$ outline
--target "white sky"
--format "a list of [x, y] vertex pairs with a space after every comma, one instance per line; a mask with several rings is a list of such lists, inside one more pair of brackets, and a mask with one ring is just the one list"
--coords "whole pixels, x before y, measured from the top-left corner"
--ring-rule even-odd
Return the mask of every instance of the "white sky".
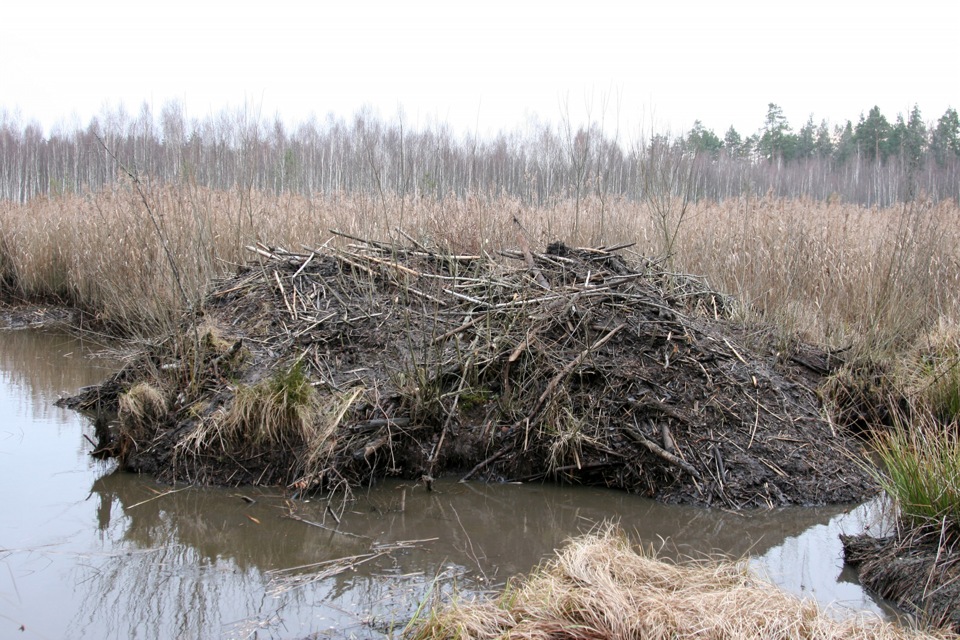
[[268, 118], [278, 113], [289, 125], [332, 113], [349, 119], [362, 105], [370, 105], [384, 118], [394, 118], [400, 105], [409, 126], [440, 120], [451, 124], [458, 134], [476, 130], [483, 134], [522, 127], [532, 116], [556, 122], [567, 107], [576, 122], [588, 112], [612, 133], [619, 117], [622, 135], [634, 135], [640, 128], [677, 133], [688, 129], [697, 117], [721, 136], [732, 123], [743, 136], [761, 128], [769, 101], [779, 104], [796, 131], [811, 113], [834, 124], [856, 119], [876, 103], [891, 122], [917, 102], [926, 120], [936, 120], [948, 106], [960, 107], [960, 4], [955, 0], [917, 0], [906, 2], [824, 0], [743, 2], [682, 0], [657, 2], [592, 0], [588, 2], [460, 1], [263, 1], [14, 0], [2, 10], [4, 26], [0, 40], [0, 108], [41, 123], [47, 131], [57, 122], [86, 124], [93, 115], [122, 103], [134, 117], [145, 100], [157, 113], [167, 100], [179, 99], [192, 119], [249, 104]]

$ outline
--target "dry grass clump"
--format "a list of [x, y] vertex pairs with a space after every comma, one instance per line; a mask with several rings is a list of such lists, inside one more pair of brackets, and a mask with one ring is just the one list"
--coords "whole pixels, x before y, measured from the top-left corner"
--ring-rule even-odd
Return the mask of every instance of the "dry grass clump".
[[[223, 403], [219, 408], [197, 421], [193, 429], [177, 445], [177, 451], [182, 460], [199, 456], [224, 454], [238, 458], [268, 457], [275, 462], [278, 469], [288, 468], [299, 486], [306, 487], [319, 482], [337, 443], [336, 432], [342, 420], [363, 391], [362, 387], [343, 393], [320, 394], [314, 387], [301, 361], [279, 369], [271, 376], [256, 383], [234, 385], [231, 399], [221, 397], [217, 401]], [[210, 402], [200, 402], [203, 407]]]
[[163, 392], [155, 386], [146, 382], [138, 382], [118, 398], [118, 417], [123, 435], [133, 439], [134, 443], [148, 440], [153, 437], [159, 423], [167, 414], [167, 400]]
[[255, 448], [270, 446], [286, 447], [306, 440], [315, 418], [317, 406], [316, 393], [299, 362], [285, 370], [281, 369], [269, 378], [253, 385], [238, 387], [234, 401], [220, 422], [226, 438], [237, 443], [246, 443]]
[[945, 424], [960, 421], [960, 324], [942, 319], [934, 329], [900, 360], [901, 377], [906, 380], [907, 392], [915, 404], [921, 407]]
[[553, 640], [561, 638], [588, 640], [709, 638], [714, 639], [890, 638], [955, 637], [945, 632], [930, 634], [912, 631], [874, 618], [854, 617], [840, 621], [824, 613], [814, 602], [796, 598], [749, 574], [745, 562], [717, 561], [677, 564], [658, 559], [651, 553], [633, 548], [622, 534], [610, 529], [569, 542], [556, 557], [526, 578], [512, 582], [495, 601], [456, 602], [413, 620], [406, 630], [406, 637], [418, 640], [456, 638], [460, 640], [494, 638]]

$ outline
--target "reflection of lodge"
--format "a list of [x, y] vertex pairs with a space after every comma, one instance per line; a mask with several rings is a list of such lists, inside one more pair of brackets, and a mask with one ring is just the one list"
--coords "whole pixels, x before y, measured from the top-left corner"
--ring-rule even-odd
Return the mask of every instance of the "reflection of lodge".
[[[345, 505], [339, 527], [329, 512], [326, 501], [292, 502], [277, 495], [245, 494], [257, 501], [251, 505], [233, 490], [159, 487], [128, 474], [112, 474], [97, 480], [92, 491], [99, 496], [98, 527], [105, 532], [117, 525], [117, 506], [122, 507], [123, 539], [139, 549], [176, 546], [189, 547], [201, 562], [231, 561], [240, 570], [268, 571], [299, 566], [365, 553], [373, 544], [403, 540], [432, 540], [351, 574], [351, 579], [368, 571], [379, 575], [386, 570], [400, 574], [435, 575], [451, 564], [496, 581], [525, 572], [568, 539], [606, 520], [617, 519], [624, 530], [658, 547], [665, 538], [664, 552], [688, 556], [714, 552], [758, 555], [842, 511], [838, 508], [800, 508], [744, 515], [693, 507], [669, 506], [615, 491], [547, 485], [472, 485], [439, 480], [433, 493], [411, 484], [387, 482]], [[335, 593], [350, 587], [339, 584]], [[330, 506], [339, 513], [340, 502]]]

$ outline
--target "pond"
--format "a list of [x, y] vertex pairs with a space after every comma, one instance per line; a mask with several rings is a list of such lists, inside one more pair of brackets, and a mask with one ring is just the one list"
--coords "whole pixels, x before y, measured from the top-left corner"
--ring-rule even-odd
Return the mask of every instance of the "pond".
[[880, 522], [877, 506], [809, 508], [743, 513], [663, 505], [621, 492], [540, 484], [486, 485], [440, 480], [429, 490], [413, 482], [390, 480], [356, 492], [355, 500], [293, 500], [288, 492], [260, 488], [224, 489], [160, 485], [145, 477], [113, 472], [112, 464], [91, 459], [93, 427], [83, 416], [52, 406], [57, 398], [104, 379], [117, 364], [109, 359], [88, 357], [89, 345], [61, 333], [24, 330], [0, 332], [0, 627], [0, 637], [45, 638], [215, 638], [395, 637], [422, 601], [455, 589], [477, 591], [496, 588], [512, 575], [527, 572], [570, 537], [612, 520], [634, 537], [671, 556], [701, 556], [714, 553], [749, 554], [753, 567], [787, 590], [832, 606], [838, 615], [866, 611], [889, 617], [890, 611], [858, 586], [854, 572], [843, 565], [838, 533], [854, 533]]

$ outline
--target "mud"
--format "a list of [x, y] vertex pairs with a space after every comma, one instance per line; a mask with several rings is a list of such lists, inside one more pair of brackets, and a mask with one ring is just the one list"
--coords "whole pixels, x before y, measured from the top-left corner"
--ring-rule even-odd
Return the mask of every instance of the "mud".
[[[541, 253], [523, 251], [498, 257], [452, 255], [416, 244], [407, 248], [360, 240], [344, 250], [326, 247], [301, 254], [261, 246], [254, 248], [258, 259], [216, 286], [177, 334], [162, 339], [111, 379], [71, 399], [66, 404], [99, 415], [100, 455], [117, 457], [122, 467], [168, 480], [223, 484], [282, 484], [298, 492], [358, 488], [386, 476], [419, 479], [427, 487], [442, 473], [483, 480], [546, 480], [619, 488], [667, 502], [738, 508], [856, 502], [877, 491], [861, 464], [859, 440], [829, 420], [816, 389], [839, 362], [834, 355], [763, 327], [747, 326], [732, 319], [733, 302], [694, 276], [671, 273], [645, 257], [629, 261], [610, 249], [572, 249], [556, 242]], [[252, 389], [267, 390], [285, 402], [275, 413], [277, 428], [265, 435], [236, 418], [238, 399]], [[243, 415], [264, 423], [261, 405]]]
[[49, 329], [65, 328], [73, 324], [75, 313], [62, 306], [36, 305], [24, 304], [0, 299], [0, 330], [38, 329], [42, 328]]

